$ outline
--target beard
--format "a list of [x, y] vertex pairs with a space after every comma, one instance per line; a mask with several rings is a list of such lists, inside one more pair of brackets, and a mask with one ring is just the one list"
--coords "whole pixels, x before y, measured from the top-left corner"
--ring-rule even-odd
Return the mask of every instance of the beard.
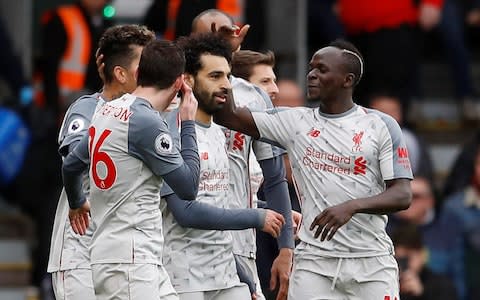
[[193, 91], [193, 92], [195, 96], [198, 101], [198, 105], [199, 109], [210, 115], [212, 115], [223, 108], [224, 103], [217, 103], [215, 99], [216, 96], [220, 96], [220, 97], [228, 95], [226, 91], [219, 91], [211, 93], [208, 92], [197, 87], [195, 87]]

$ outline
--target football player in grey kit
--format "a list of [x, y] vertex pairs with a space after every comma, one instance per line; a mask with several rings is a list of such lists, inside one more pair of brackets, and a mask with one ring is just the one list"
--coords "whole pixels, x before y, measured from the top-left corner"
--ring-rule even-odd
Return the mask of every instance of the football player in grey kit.
[[[147, 43], [155, 38], [154, 33], [142, 26], [134, 25], [120, 25], [108, 29], [101, 37], [99, 43], [99, 52], [103, 53], [104, 69], [104, 85], [101, 93], [82, 96], [70, 106], [64, 118], [58, 140], [60, 145], [59, 150], [62, 156], [66, 156], [76, 145], [86, 133], [97, 105], [101, 105], [106, 100], [111, 100], [127, 92], [132, 92], [136, 86], [135, 72], [138, 66], [142, 49]], [[88, 229], [85, 235], [81, 236], [74, 233], [68, 221], [68, 204], [65, 192], [62, 191], [57, 207], [53, 230], [47, 271], [52, 273], [52, 283], [56, 299], [89, 300], [95, 299], [90, 263], [89, 246], [93, 228]], [[88, 195], [88, 175], [86, 171], [83, 183], [84, 194]]]
[[[286, 173], [283, 158], [284, 150], [253, 139], [249, 136], [237, 131], [224, 128], [227, 149], [230, 161], [230, 179], [233, 195], [228, 204], [228, 208], [255, 208], [257, 203], [253, 203], [249, 170], [249, 160], [250, 150], [253, 149], [264, 176], [263, 184], [265, 197], [268, 207], [284, 215], [285, 223], [278, 238], [279, 254], [273, 264], [271, 271], [271, 286], [272, 290], [278, 283], [279, 291], [277, 299], [281, 300], [286, 298], [294, 248], [291, 206], [286, 179]], [[243, 39], [248, 31], [249, 25], [245, 25], [240, 29], [235, 26], [231, 17], [220, 10], [210, 9], [199, 14], [192, 23], [192, 33], [204, 33], [213, 31], [217, 32], [230, 42], [232, 52], [237, 51]], [[234, 253], [239, 264], [250, 273], [256, 283], [257, 298], [261, 300], [265, 299], [261, 289], [255, 262], [256, 252], [256, 245], [255, 230], [248, 229], [233, 232]], [[238, 106], [245, 106], [255, 110], [262, 110], [273, 106], [267, 94], [260, 88], [242, 79], [231, 76], [231, 82], [234, 98]]]
[[[137, 82], [138, 86], [132, 94], [127, 94], [103, 105], [94, 115], [87, 135], [83, 137], [75, 149], [66, 157], [62, 168], [65, 188], [70, 208], [69, 216], [74, 231], [83, 235], [88, 225], [89, 203], [81, 189], [81, 173], [90, 163], [90, 182], [91, 216], [95, 229], [91, 239], [90, 255], [96, 299], [178, 299], [161, 261], [163, 246], [162, 221], [160, 209], [160, 189], [164, 180], [182, 199], [193, 200], [197, 194], [199, 174], [199, 164], [194, 121], [197, 104], [191, 90], [183, 80], [185, 61], [184, 52], [173, 43], [165, 41], [152, 41], [144, 47], [139, 64]], [[181, 154], [174, 145], [167, 124], [159, 112], [165, 110], [180, 89], [184, 93], [179, 110], [182, 121], [181, 128]]]
[[229, 81], [231, 52], [228, 42], [211, 33], [179, 39], [178, 44], [185, 50], [186, 66], [185, 80], [191, 86], [199, 104], [196, 117], [196, 130], [201, 163], [199, 192], [196, 201], [188, 202], [180, 200], [177, 195], [163, 191], [166, 201], [161, 204], [164, 217], [165, 240], [164, 265], [181, 300], [230, 300], [251, 298], [247, 286], [240, 284], [235, 264], [231, 233], [224, 230], [258, 228], [277, 236], [282, 228], [284, 221], [281, 215], [271, 210], [255, 209], [226, 209], [232, 196], [230, 184], [229, 159], [225, 147], [225, 136], [221, 127], [212, 122], [212, 114], [221, 108], [225, 100], [227, 89], [232, 88]]
[[302, 206], [304, 225], [300, 229], [299, 237], [302, 242], [295, 248], [295, 261], [289, 289], [289, 299], [399, 299], [398, 267], [393, 256], [393, 245], [385, 230], [387, 219], [386, 214], [407, 208], [411, 200], [410, 182], [412, 175], [408, 155], [399, 125], [390, 117], [375, 110], [367, 109], [355, 104], [352, 99], [353, 90], [363, 74], [363, 60], [358, 50], [350, 43], [339, 40], [316, 52], [309, 63], [310, 69], [307, 78], [309, 100], [319, 101], [319, 107], [313, 108], [300, 107], [275, 109], [265, 112], [256, 112], [236, 106], [231, 99], [214, 118], [220, 124], [272, 143], [280, 144], [286, 149], [290, 158]]

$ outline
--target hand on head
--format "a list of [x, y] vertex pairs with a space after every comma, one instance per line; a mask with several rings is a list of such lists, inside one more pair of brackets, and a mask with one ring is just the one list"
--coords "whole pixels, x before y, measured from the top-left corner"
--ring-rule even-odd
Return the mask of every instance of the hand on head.
[[235, 25], [231, 26], [232, 27], [226, 26], [222, 26], [217, 28], [215, 21], [211, 25], [211, 32], [219, 34], [230, 42], [232, 48], [232, 52], [239, 50], [244, 39], [250, 27], [251, 26], [247, 24], [242, 26], [241, 28]]

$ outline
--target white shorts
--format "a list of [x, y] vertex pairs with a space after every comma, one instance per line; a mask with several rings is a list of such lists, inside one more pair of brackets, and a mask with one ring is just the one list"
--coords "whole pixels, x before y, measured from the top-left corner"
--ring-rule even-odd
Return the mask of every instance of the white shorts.
[[130, 300], [135, 300], [139, 299], [146, 300], [178, 300], [178, 297], [163, 266], [152, 264], [93, 264], [92, 270], [95, 293], [98, 300], [111, 300], [115, 299]]
[[58, 300], [96, 300], [95, 296], [92, 277], [92, 271], [89, 269], [71, 269], [73, 270], [60, 271], [52, 273], [52, 284], [55, 297]]
[[397, 263], [392, 255], [388, 255], [375, 257], [357, 258], [336, 258], [316, 256], [304, 249], [295, 252], [295, 257], [293, 271], [290, 280], [288, 300], [319, 300], [342, 299], [360, 300], [367, 299], [399, 299], [399, 283]]
[[250, 292], [246, 284], [240, 284], [240, 285], [225, 289], [209, 291], [201, 292], [187, 292], [178, 294], [180, 300], [250, 300], [251, 298]]
[[257, 270], [255, 259], [244, 256], [239, 255], [235, 255], [237, 259], [237, 262], [241, 263], [245, 270], [249, 271], [251, 276], [254, 280], [256, 286], [256, 290], [257, 300], [264, 300], [266, 299], [262, 291], [260, 282]]

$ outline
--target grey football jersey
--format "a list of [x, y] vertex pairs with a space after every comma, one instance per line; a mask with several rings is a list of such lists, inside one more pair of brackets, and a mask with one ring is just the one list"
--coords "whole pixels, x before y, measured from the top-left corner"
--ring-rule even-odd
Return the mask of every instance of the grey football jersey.
[[[254, 203], [250, 179], [249, 168], [250, 150], [253, 148], [257, 160], [263, 160], [284, 154], [281, 150], [266, 143], [255, 140], [245, 134], [224, 128], [226, 140], [227, 149], [230, 161], [230, 185], [233, 195], [232, 199], [229, 202], [229, 208], [256, 208], [256, 203]], [[263, 111], [269, 107], [268, 98], [263, 96], [257, 87], [246, 81], [240, 78], [232, 77], [232, 90], [236, 105], [242, 107], [247, 107], [252, 110], [257, 111]], [[245, 230], [232, 232], [233, 236], [233, 246], [235, 254], [254, 258], [256, 254], [256, 246], [255, 229], [249, 229]]]
[[[182, 227], [176, 221], [165, 201], [161, 201], [161, 207], [164, 219], [163, 224], [165, 241], [163, 261], [172, 283], [177, 292], [191, 292], [225, 289], [239, 284], [232, 249], [232, 239], [230, 231], [204, 230]], [[225, 137], [223, 131], [217, 124], [213, 123], [208, 127], [197, 123], [196, 130], [200, 160], [200, 178], [198, 195], [196, 200], [205, 203], [226, 209], [230, 197], [229, 162], [225, 147]]]
[[[173, 142], [165, 120], [154, 110], [149, 102], [128, 93], [120, 98], [107, 103], [95, 113], [89, 130], [90, 176], [91, 215], [95, 228], [91, 244], [91, 263], [144, 263], [161, 264], [163, 242], [161, 213], [159, 208], [160, 200], [159, 191], [163, 182], [162, 176], [169, 173], [182, 166], [183, 160]], [[83, 153], [78, 156], [84, 157]]]
[[[90, 268], [90, 262], [89, 247], [92, 234], [93, 226], [88, 227], [86, 234], [82, 236], [74, 233], [70, 225], [68, 218], [69, 207], [65, 192], [66, 191], [62, 190], [57, 206], [51, 240], [50, 251], [47, 272], [54, 272], [80, 268]], [[71, 149], [69, 148], [79, 142], [82, 137], [86, 134], [96, 107], [100, 107], [104, 102], [100, 97], [99, 93], [83, 96], [71, 104], [65, 115], [59, 134], [58, 140], [59, 146], [59, 151], [64, 157]], [[83, 191], [87, 196], [89, 191], [88, 174], [85, 171], [83, 183]]]
[[400, 128], [392, 118], [382, 113], [355, 105], [351, 110], [339, 115], [328, 115], [320, 113], [319, 109], [301, 108], [273, 109], [269, 112], [256, 112], [252, 113], [262, 139], [277, 143], [287, 148], [302, 207], [303, 221], [299, 236], [302, 241], [317, 248], [319, 255], [338, 257], [364, 257], [389, 254], [393, 253], [393, 245], [385, 230], [387, 216], [361, 213], [354, 215], [350, 221], [339, 229], [332, 240], [320, 242], [309, 229], [310, 224], [319, 213], [328, 207], [342, 203], [349, 200], [377, 195], [385, 190], [385, 181], [400, 178], [413, 178], [408, 155]]

